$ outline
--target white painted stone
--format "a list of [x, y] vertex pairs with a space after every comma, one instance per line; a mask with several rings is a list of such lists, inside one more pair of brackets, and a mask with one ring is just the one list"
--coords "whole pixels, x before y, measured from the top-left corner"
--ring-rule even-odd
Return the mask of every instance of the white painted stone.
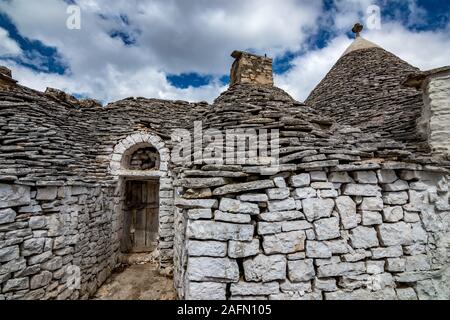
[[187, 247], [188, 254], [191, 256], [198, 256], [221, 257], [225, 257], [227, 254], [227, 242], [211, 241], [201, 241], [189, 240]]
[[335, 217], [330, 217], [332, 218], [321, 219], [314, 222], [314, 227], [316, 235], [317, 240], [327, 240], [336, 238], [340, 237], [339, 220], [339, 219]]
[[276, 280], [284, 280], [286, 277], [286, 257], [283, 255], [272, 255], [268, 256], [260, 254], [252, 258], [245, 259], [243, 263], [245, 277], [246, 281], [254, 282], [268, 282]]
[[186, 234], [187, 238], [202, 240], [215, 240], [224, 241], [228, 240], [249, 241], [253, 239], [254, 227], [253, 225], [249, 225], [226, 223], [222, 222], [208, 221], [199, 221], [201, 220], [192, 221], [190, 220], [187, 225]]
[[287, 253], [292, 253], [304, 250], [305, 236], [305, 231], [292, 231], [290, 232], [280, 233], [272, 235], [263, 236], [263, 249], [266, 254]]
[[187, 273], [187, 278], [192, 281], [219, 282], [237, 282], [239, 279], [239, 269], [236, 261], [228, 258], [221, 258], [199, 257], [191, 257], [188, 261], [186, 273]]
[[302, 200], [303, 210], [307, 220], [311, 222], [320, 218], [325, 218], [330, 217], [335, 204], [334, 200], [330, 199], [309, 198], [311, 199], [306, 199]]
[[350, 231], [350, 237], [351, 243], [353, 248], [357, 249], [361, 248], [365, 249], [378, 246], [378, 241], [377, 234], [374, 228], [371, 228], [362, 226], [358, 226]]
[[315, 275], [315, 270], [313, 264], [313, 259], [306, 259], [303, 260], [288, 261], [288, 276], [290, 281], [295, 283], [300, 282], [308, 281], [314, 279]]
[[260, 243], [259, 239], [252, 239], [254, 240], [248, 242], [236, 241], [229, 241], [228, 246], [228, 256], [232, 258], [243, 258], [256, 255], [259, 254], [260, 250]]
[[259, 208], [257, 204], [248, 202], [243, 202], [238, 200], [227, 198], [221, 198], [220, 203], [219, 210], [224, 211], [226, 211], [236, 213], [252, 214], [254, 215], [259, 214]]

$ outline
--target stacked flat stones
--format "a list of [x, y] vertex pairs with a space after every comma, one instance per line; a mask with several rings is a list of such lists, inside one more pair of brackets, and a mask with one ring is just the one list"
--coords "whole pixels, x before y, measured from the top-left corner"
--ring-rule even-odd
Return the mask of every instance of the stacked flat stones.
[[407, 142], [408, 148], [419, 151], [429, 152], [428, 147], [424, 142], [424, 138], [417, 134], [416, 121], [420, 116], [423, 104], [421, 91], [404, 86], [403, 83], [409, 74], [415, 73], [419, 70], [382, 48], [375, 47], [367, 49], [356, 50], [343, 56], [339, 60], [315, 89], [311, 93], [305, 102], [323, 115], [329, 116], [339, 123], [352, 125], [360, 128], [365, 132], [376, 133], [388, 138], [403, 142]]
[[179, 187], [175, 201], [179, 211], [175, 223], [176, 238], [175, 251], [176, 284], [180, 296], [189, 299], [420, 299], [449, 297], [445, 272], [448, 262], [448, 221], [449, 213], [446, 171], [437, 167], [408, 161], [409, 153], [400, 150], [401, 143], [372, 135], [350, 127], [333, 125], [276, 88], [240, 85], [231, 88], [216, 100], [213, 111], [204, 115], [206, 126], [222, 130], [245, 127], [252, 123], [252, 128], [278, 128], [280, 132], [280, 165], [275, 169], [250, 163], [242, 165], [194, 165], [190, 168], [178, 168], [180, 173], [176, 182]]
[[[371, 297], [426, 298], [446, 295], [439, 275], [447, 264], [448, 200], [443, 164], [424, 151], [377, 132], [373, 133], [332, 122], [312, 107], [295, 101], [282, 90], [270, 86], [234, 85], [212, 104], [137, 98], [125, 99], [100, 108], [95, 101], [80, 101], [51, 89], [45, 94], [16, 85], [0, 92], [0, 299], [84, 299], [93, 294], [118, 263], [120, 235], [118, 182], [108, 166], [117, 143], [137, 132], [158, 136], [171, 148], [170, 136], [174, 128], [191, 129], [195, 120], [203, 120], [204, 129], [260, 128], [280, 130], [280, 166], [275, 170], [253, 164], [224, 166], [204, 165], [180, 166], [170, 165], [171, 178], [160, 182], [165, 188], [174, 183], [178, 188], [174, 199], [167, 199], [163, 212], [175, 202], [177, 206], [175, 217], [163, 216], [167, 223], [174, 223], [174, 230], [166, 229], [161, 237], [164, 248], [163, 263], [174, 263], [174, 277], [180, 298], [324, 298]], [[70, 267], [80, 267], [80, 286], [72, 285]], [[170, 198], [171, 189], [164, 189]], [[419, 201], [425, 208], [417, 208]]]
[[[383, 169], [354, 171], [316, 170], [302, 173], [286, 172], [250, 182], [228, 181], [229, 177], [246, 170], [235, 166], [210, 166], [203, 167], [203, 178], [185, 178], [185, 184], [195, 184], [204, 188], [202, 192], [211, 196], [177, 200], [178, 207], [184, 208], [186, 234], [184, 258], [186, 269], [180, 292], [187, 299], [383, 299], [443, 299], [449, 297], [448, 280], [445, 274], [448, 263], [448, 183], [443, 175], [425, 173], [420, 171]], [[204, 178], [209, 171], [215, 178]]]
[[[119, 215], [120, 199], [117, 193], [117, 177], [112, 176], [108, 167], [114, 147], [119, 141], [136, 132], [152, 132], [168, 142], [172, 129], [186, 124], [199, 117], [195, 110], [202, 110], [208, 105], [204, 103], [194, 104], [153, 99], [131, 98], [101, 108], [94, 100], [79, 101], [73, 97], [57, 90], [50, 89], [43, 93], [16, 85], [0, 90], [0, 299], [85, 299], [94, 294], [119, 263], [120, 223]], [[173, 227], [161, 232], [161, 266], [173, 265]], [[160, 183], [165, 196], [173, 193], [165, 180]], [[170, 218], [162, 216], [161, 220], [170, 222]], [[76, 280], [79, 274], [80, 282]]]

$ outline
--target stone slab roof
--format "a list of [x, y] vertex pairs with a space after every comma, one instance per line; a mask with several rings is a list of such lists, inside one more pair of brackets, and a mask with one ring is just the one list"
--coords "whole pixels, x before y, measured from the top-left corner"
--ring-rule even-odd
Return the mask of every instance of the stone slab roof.
[[305, 102], [322, 114], [330, 117], [339, 123], [355, 126], [368, 133], [377, 133], [383, 138], [392, 139], [396, 141], [406, 143], [408, 151], [429, 152], [423, 137], [417, 136], [416, 122], [420, 115], [423, 103], [421, 91], [402, 85], [409, 74], [417, 73], [419, 69], [415, 68], [394, 55], [379, 47], [370, 47], [352, 51], [341, 57], [327, 75], [312, 92]]
[[[406, 132], [413, 134], [413, 122], [419, 109], [418, 92], [398, 88], [398, 82], [405, 69], [417, 70], [395, 59], [395, 63], [386, 76], [382, 69], [369, 77], [379, 82], [366, 84], [367, 79], [354, 72], [355, 80], [340, 95], [353, 95], [357, 104], [348, 102], [330, 90], [327, 98], [323, 95], [324, 85], [315, 90], [306, 104], [296, 101], [281, 89], [267, 85], [242, 84], [234, 85], [218, 97], [213, 104], [138, 98], [129, 98], [101, 107], [93, 101], [80, 101], [51, 90], [44, 94], [18, 85], [0, 92], [0, 181], [19, 181], [26, 184], [68, 182], [77, 183], [107, 183], [113, 181], [108, 168], [111, 154], [117, 142], [138, 131], [156, 134], [167, 142], [167, 146], [171, 149], [170, 136], [174, 128], [192, 129], [194, 121], [203, 121], [204, 129], [213, 128], [221, 130], [243, 128], [280, 129], [280, 171], [299, 169], [309, 171], [325, 168], [346, 171], [382, 168], [411, 169], [419, 170], [423, 168], [441, 170], [435, 166], [445, 166], [449, 164], [430, 157], [428, 151], [418, 142], [406, 136]], [[382, 49], [370, 49], [348, 54], [337, 64], [351, 62], [363, 55], [387, 55]], [[256, 165], [247, 164], [245, 171], [269, 174]], [[358, 90], [359, 82], [374, 90], [369, 96]], [[330, 75], [325, 78], [325, 84], [336, 85], [333, 69]], [[383, 81], [391, 91], [381, 93], [376, 89]], [[346, 77], [341, 84], [345, 84], [351, 80]], [[330, 108], [335, 108], [338, 112], [332, 113]]]

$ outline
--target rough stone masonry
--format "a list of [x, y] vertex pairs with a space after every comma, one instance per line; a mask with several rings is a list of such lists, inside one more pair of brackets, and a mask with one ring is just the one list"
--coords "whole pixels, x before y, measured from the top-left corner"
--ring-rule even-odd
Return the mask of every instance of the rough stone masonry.
[[[159, 264], [163, 273], [173, 273], [174, 285], [180, 299], [449, 299], [449, 162], [448, 147], [443, 138], [449, 136], [449, 128], [436, 115], [448, 115], [448, 69], [422, 72], [363, 38], [358, 38], [358, 44], [350, 47], [304, 104], [273, 85], [271, 59], [236, 51], [230, 87], [211, 104], [132, 97], [103, 106], [92, 99], [79, 100], [55, 88], [40, 92], [18, 85], [8, 68], [0, 69], [0, 300], [27, 299], [89, 299], [110, 275], [124, 253], [121, 243], [126, 233], [127, 210], [126, 185], [129, 180], [158, 181], [158, 215], [157, 219]], [[171, 137], [175, 129], [193, 130], [194, 122], [201, 120], [203, 131], [210, 129], [223, 133], [232, 129], [277, 130], [278, 165], [266, 165], [251, 157], [242, 163], [175, 163], [171, 161], [177, 141]], [[200, 147], [207, 147], [210, 141], [201, 141]]]

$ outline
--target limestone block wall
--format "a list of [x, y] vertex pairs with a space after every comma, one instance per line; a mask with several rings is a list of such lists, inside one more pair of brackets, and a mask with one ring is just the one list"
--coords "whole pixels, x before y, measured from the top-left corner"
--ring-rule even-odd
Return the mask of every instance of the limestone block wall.
[[71, 185], [66, 183], [53, 181], [54, 182], [40, 182], [35, 185], [0, 183], [0, 300], [25, 299], [85, 299], [96, 292], [97, 288], [104, 282], [118, 262], [119, 247], [118, 234], [119, 224], [113, 210], [117, 203], [113, 186], [103, 186], [84, 184]]
[[427, 138], [431, 148], [434, 153], [449, 155], [450, 153], [450, 71], [448, 71], [430, 76], [423, 84], [424, 98], [424, 106], [422, 112], [422, 116], [419, 122], [419, 127], [423, 135]]
[[175, 273], [178, 277], [177, 288], [181, 298], [190, 299], [394, 299], [450, 299], [448, 283], [450, 207], [448, 201], [449, 189], [445, 174], [402, 169], [382, 165], [379, 170], [362, 170], [348, 165], [349, 172], [332, 170], [283, 172], [271, 177], [245, 174], [245, 169], [238, 166], [205, 166], [203, 171], [192, 170], [179, 177], [179, 183], [183, 186], [174, 202], [178, 208], [176, 229], [180, 232], [185, 229], [185, 237], [176, 238]]

